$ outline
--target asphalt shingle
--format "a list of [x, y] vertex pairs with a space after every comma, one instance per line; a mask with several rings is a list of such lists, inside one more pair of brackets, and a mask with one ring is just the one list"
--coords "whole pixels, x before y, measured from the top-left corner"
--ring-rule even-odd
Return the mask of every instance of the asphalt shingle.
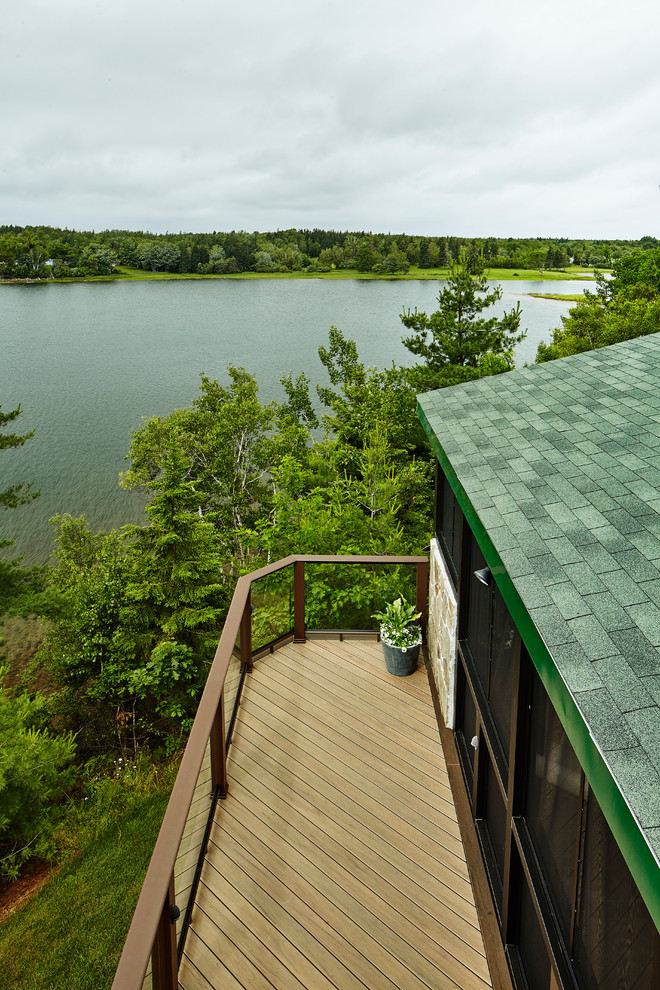
[[660, 855], [660, 334], [422, 395], [418, 401], [430, 435], [440, 444], [507, 571], [524, 608], [534, 622], [652, 848]]

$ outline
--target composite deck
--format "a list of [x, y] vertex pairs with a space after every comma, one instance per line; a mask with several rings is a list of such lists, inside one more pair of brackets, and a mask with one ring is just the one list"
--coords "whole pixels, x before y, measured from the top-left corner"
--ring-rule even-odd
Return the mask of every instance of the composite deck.
[[230, 790], [227, 799], [218, 803], [178, 977], [183, 990], [287, 990], [442, 989], [485, 990], [491, 983], [425, 670], [401, 679], [386, 674], [380, 644], [363, 640], [311, 640], [304, 644], [291, 644], [258, 661], [246, 681], [228, 759]]

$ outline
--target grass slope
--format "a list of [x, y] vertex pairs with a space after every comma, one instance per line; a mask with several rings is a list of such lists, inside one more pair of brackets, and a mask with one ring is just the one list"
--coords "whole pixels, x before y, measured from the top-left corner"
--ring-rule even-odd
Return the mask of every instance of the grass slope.
[[168, 787], [166, 792], [134, 796], [128, 810], [87, 843], [79, 855], [60, 870], [34, 899], [11, 915], [0, 928], [0, 990], [105, 990], [110, 987], [169, 796]]

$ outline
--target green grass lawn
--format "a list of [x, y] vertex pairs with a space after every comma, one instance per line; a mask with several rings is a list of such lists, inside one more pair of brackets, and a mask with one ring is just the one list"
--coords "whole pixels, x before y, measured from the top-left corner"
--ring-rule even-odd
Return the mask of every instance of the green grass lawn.
[[226, 276], [208, 276], [193, 274], [186, 274], [155, 272], [150, 272], [140, 269], [131, 268], [127, 266], [118, 265], [113, 271], [120, 273], [113, 278], [120, 280], [174, 280], [187, 279], [198, 280], [212, 278], [220, 278]]
[[585, 299], [584, 295], [580, 294], [565, 294], [543, 293], [529, 293], [530, 296], [537, 298], [552, 299], [565, 302], [568, 301], [580, 301]]
[[[229, 275], [206, 275], [151, 272], [120, 265], [115, 270], [118, 274], [111, 276], [92, 276], [77, 278], [48, 280], [54, 282], [106, 282], [112, 280], [183, 280], [234, 279], [280, 279], [385, 280], [389, 281], [402, 280], [440, 280], [448, 278], [448, 270], [444, 268], [426, 269], [411, 267], [407, 274], [388, 275], [368, 273], [361, 273], [356, 270], [335, 269], [328, 272], [299, 272], [265, 273], [247, 272]], [[489, 280], [514, 282], [520, 279], [542, 281], [583, 280], [594, 281], [588, 273], [593, 270], [576, 267], [567, 271], [545, 271], [522, 269], [515, 271], [508, 269], [486, 269], [486, 276]], [[16, 280], [17, 283], [35, 280]]]
[[576, 268], [565, 271], [544, 271], [521, 269], [517, 270], [505, 269], [489, 269], [486, 274], [489, 279], [501, 281], [517, 281], [518, 279], [538, 281], [550, 281], [583, 280], [593, 282], [593, 269]]
[[[385, 275], [359, 272], [355, 270], [338, 269], [327, 272], [308, 272], [263, 273], [247, 272], [231, 275], [203, 275], [147, 272], [118, 265], [119, 278], [123, 280], [134, 280], [155, 279], [160, 280], [183, 279], [303, 279], [318, 278], [322, 279], [397, 280], [438, 280], [447, 278], [448, 270], [444, 268], [422, 269], [412, 266], [407, 274]], [[551, 281], [572, 280], [592, 280], [588, 269], [576, 268], [567, 272], [557, 271], [540, 272], [536, 270], [487, 269], [486, 274], [489, 280], [506, 281], [514, 281], [518, 279]]]
[[68, 825], [70, 843], [75, 846], [82, 839], [80, 852], [62, 867], [33, 899], [18, 909], [0, 927], [0, 990], [105, 990], [110, 987], [168, 800], [173, 775], [166, 769], [158, 783], [132, 788], [117, 782], [106, 782], [95, 800], [97, 805], [85, 813], [78, 807]]

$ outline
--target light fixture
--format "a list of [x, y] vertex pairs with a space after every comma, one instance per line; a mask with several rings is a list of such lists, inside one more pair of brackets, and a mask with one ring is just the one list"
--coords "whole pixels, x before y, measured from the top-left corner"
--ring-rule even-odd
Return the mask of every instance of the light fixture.
[[492, 575], [489, 567], [485, 567], [474, 571], [474, 575], [480, 583], [486, 586], [490, 586], [492, 583]]

